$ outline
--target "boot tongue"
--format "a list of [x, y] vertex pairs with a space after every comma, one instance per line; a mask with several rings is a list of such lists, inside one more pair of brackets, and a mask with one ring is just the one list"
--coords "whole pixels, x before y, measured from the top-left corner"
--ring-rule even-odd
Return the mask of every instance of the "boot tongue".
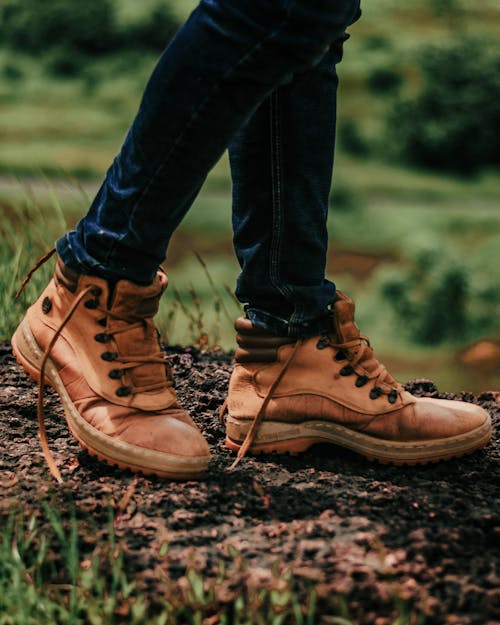
[[72, 293], [76, 293], [78, 286], [78, 282], [81, 274], [65, 266], [61, 259], [57, 257], [56, 267], [55, 268], [54, 277], [56, 284], [61, 284], [68, 290]]
[[354, 321], [355, 306], [353, 301], [341, 292], [337, 291], [336, 295], [337, 297], [333, 305], [334, 316], [333, 318], [334, 328], [336, 339], [339, 343], [347, 342], [359, 338], [360, 332]]
[[167, 285], [168, 281], [166, 275], [162, 272], [158, 272], [154, 281], [149, 286], [140, 286], [127, 280], [122, 280], [118, 281], [111, 298], [111, 309], [119, 315], [135, 321], [146, 318], [151, 318], [158, 312], [160, 297]]
[[[121, 280], [117, 283], [112, 295], [110, 310], [124, 319], [115, 319], [111, 317], [108, 320], [108, 328], [115, 330], [124, 330], [115, 334], [114, 337], [120, 356], [157, 356], [160, 351], [158, 335], [152, 318], [158, 310], [160, 297], [167, 285], [168, 281], [166, 275], [162, 272], [158, 272], [152, 284], [147, 286], [139, 286], [127, 280]], [[131, 384], [136, 387], [145, 386], [161, 382], [167, 377], [164, 365], [152, 363], [153, 364], [142, 364], [130, 370], [126, 376]], [[139, 327], [130, 327], [133, 322], [143, 321]]]

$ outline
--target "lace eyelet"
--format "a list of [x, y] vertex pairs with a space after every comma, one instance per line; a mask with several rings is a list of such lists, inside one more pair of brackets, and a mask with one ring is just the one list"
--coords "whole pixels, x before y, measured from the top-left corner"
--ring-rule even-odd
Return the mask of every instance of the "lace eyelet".
[[369, 395], [370, 397], [370, 399], [374, 400], [378, 398], [382, 395], [382, 391], [381, 387], [377, 386], [376, 386], [372, 389], [371, 390]]
[[44, 314], [48, 314], [51, 311], [52, 307], [52, 303], [49, 297], [45, 297], [43, 300], [42, 305], [42, 311]]
[[102, 290], [100, 287], [96, 286], [94, 286], [91, 290], [90, 292], [93, 296], [97, 298], [98, 297], [102, 294]]
[[98, 301], [94, 299], [89, 299], [84, 302], [84, 306], [89, 309], [96, 309], [98, 306]]
[[397, 393], [397, 389], [393, 388], [389, 394], [388, 396], [388, 400], [390, 404], [392, 404], [396, 403], [398, 395]]
[[120, 397], [124, 397], [130, 395], [132, 391], [132, 387], [122, 386], [117, 389], [115, 394]]
[[334, 357], [334, 360], [338, 362], [341, 361], [346, 360], [347, 357], [344, 351], [342, 350], [338, 350]]
[[122, 369], [112, 369], [108, 374], [108, 376], [112, 379], [119, 379], [123, 376], [124, 372]]
[[117, 359], [118, 357], [118, 353], [116, 352], [109, 352], [109, 351], [101, 354], [101, 359], [102, 359], [108, 362], [111, 362]]
[[356, 379], [355, 386], [359, 388], [363, 386], [367, 383], [369, 379], [367, 375], [363, 374], [364, 375], [361, 375]]
[[340, 375], [343, 376], [348, 376], [355, 372], [353, 367], [351, 367], [353, 366], [349, 364], [345, 366], [340, 370]]
[[322, 350], [328, 347], [330, 343], [328, 337], [322, 336], [318, 341], [316, 345], [316, 346], [318, 350]]
[[112, 339], [112, 335], [107, 333], [99, 333], [94, 336], [94, 340], [98, 341], [96, 342], [104, 343], [108, 342]]

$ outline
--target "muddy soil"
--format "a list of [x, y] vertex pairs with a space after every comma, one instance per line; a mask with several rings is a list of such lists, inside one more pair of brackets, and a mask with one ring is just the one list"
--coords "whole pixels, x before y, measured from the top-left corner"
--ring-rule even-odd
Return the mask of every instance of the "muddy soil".
[[[300, 457], [247, 458], [232, 472], [228, 471], [233, 457], [224, 447], [224, 431], [216, 416], [225, 396], [231, 368], [231, 355], [216, 352], [202, 354], [193, 348], [168, 349], [175, 368], [177, 392], [208, 438], [214, 455], [206, 481], [177, 483], [134, 476], [93, 460], [69, 437], [57, 398], [50, 390], [47, 394], [48, 433], [52, 448], [66, 481], [58, 487], [50, 477], [38, 444], [36, 418], [36, 389], [15, 362], [8, 345], [0, 343], [0, 521], [16, 508], [43, 518], [42, 504], [48, 502], [67, 520], [74, 505], [80, 530], [81, 549], [91, 552], [97, 540], [106, 540], [109, 506], [115, 510], [115, 531], [124, 548], [126, 566], [134, 573], [153, 606], [162, 592], [158, 570], [181, 582], [187, 566], [196, 567], [208, 578], [216, 575], [223, 560], [228, 582], [217, 598], [221, 606], [228, 606], [238, 593], [239, 584], [266, 585], [276, 572], [293, 571], [296, 592], [303, 596], [314, 585], [319, 596], [318, 613], [331, 614], [334, 597], [343, 595], [353, 621], [361, 625], [384, 625], [391, 622], [399, 600], [426, 616], [425, 625], [492, 625], [500, 623], [499, 544], [500, 540], [498, 440], [470, 457], [429, 466], [400, 468], [371, 464], [349, 452], [332, 446], [316, 446]], [[486, 392], [478, 396], [462, 393], [457, 398], [484, 406], [498, 423], [500, 412], [499, 395]], [[406, 388], [418, 395], [444, 397], [428, 379], [409, 382]], [[160, 543], [169, 542], [168, 556], [161, 555]]]

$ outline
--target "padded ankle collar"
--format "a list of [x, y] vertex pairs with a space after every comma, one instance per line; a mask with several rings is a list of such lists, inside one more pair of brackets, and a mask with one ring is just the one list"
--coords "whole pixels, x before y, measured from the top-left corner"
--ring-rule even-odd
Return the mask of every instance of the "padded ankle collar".
[[76, 293], [78, 286], [78, 281], [81, 274], [65, 266], [58, 256], [54, 274], [54, 279], [56, 284], [60, 284], [72, 293]]
[[262, 362], [273, 362], [277, 360], [278, 352], [279, 347], [286, 344], [294, 343], [296, 339], [288, 337], [281, 337], [274, 335], [269, 331], [264, 330], [254, 327], [249, 319], [242, 317], [235, 321], [235, 328], [237, 332], [236, 339], [238, 347], [235, 353], [235, 361], [239, 363]]

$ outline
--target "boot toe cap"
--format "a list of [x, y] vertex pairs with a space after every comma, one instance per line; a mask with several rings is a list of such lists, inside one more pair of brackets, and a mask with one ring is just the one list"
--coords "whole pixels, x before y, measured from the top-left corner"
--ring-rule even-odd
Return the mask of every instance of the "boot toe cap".
[[204, 436], [186, 412], [180, 408], [155, 412], [135, 411], [111, 404], [98, 399], [87, 403], [84, 410], [81, 402], [78, 407], [79, 411], [70, 410], [70, 425], [74, 434], [90, 452], [105, 460], [118, 463], [121, 467], [178, 479], [185, 479], [198, 476], [206, 471], [210, 458], [210, 451]]
[[120, 431], [118, 438], [129, 444], [167, 454], [184, 457], [197, 458], [209, 457], [210, 453], [206, 440], [196, 426], [178, 418], [174, 415], [144, 417], [142, 414], [139, 419], [129, 418], [129, 422], [125, 428]]
[[414, 406], [415, 414], [417, 421], [421, 424], [427, 424], [427, 430], [430, 436], [444, 438], [463, 435], [483, 427], [490, 419], [489, 413], [479, 406], [466, 402], [454, 400], [446, 400], [430, 398], [418, 398]]

